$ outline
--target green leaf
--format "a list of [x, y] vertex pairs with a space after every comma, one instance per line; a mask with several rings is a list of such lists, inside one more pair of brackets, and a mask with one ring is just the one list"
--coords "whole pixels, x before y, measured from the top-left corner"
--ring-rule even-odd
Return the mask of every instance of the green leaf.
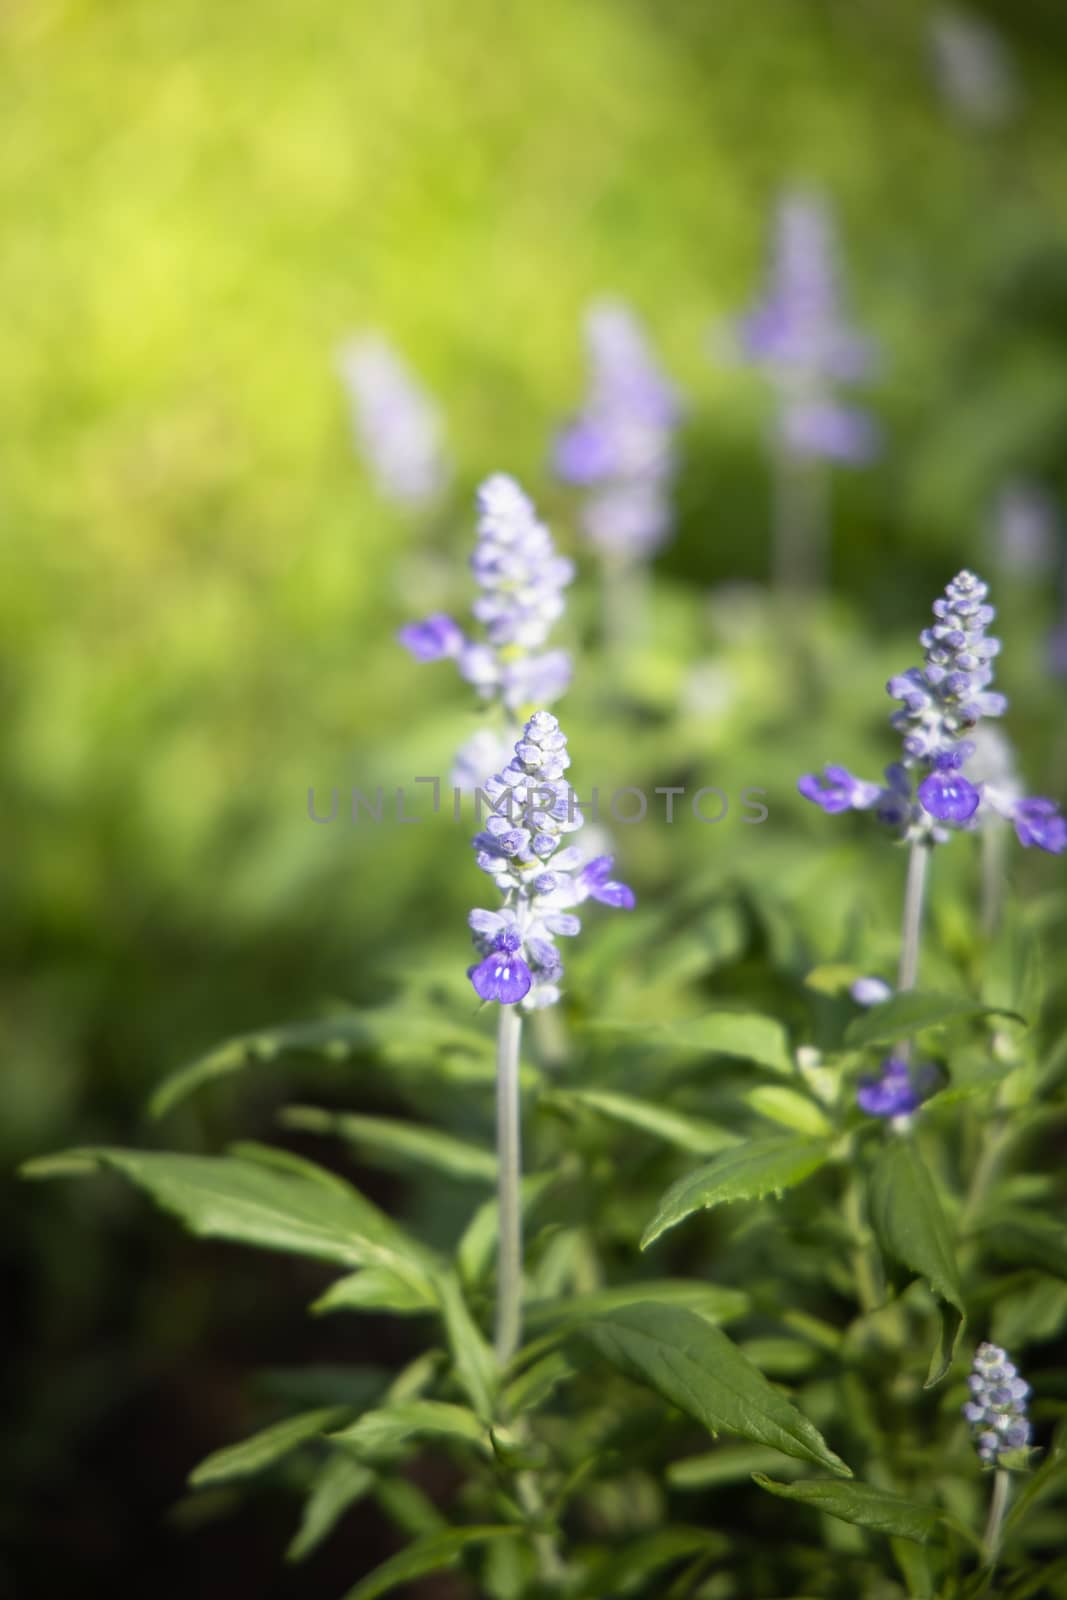
[[[463, 1282], [469, 1286], [477, 1285], [489, 1270], [495, 1256], [499, 1232], [499, 1217], [498, 1200], [494, 1197], [483, 1202], [474, 1213], [457, 1246], [456, 1261]], [[525, 1222], [540, 1200], [561, 1178], [560, 1170], [527, 1175], [522, 1180], [520, 1194], [522, 1216]]]
[[370, 1048], [412, 1053], [420, 1051], [433, 1057], [449, 1051], [485, 1063], [485, 1076], [491, 1069], [493, 1044], [487, 1035], [457, 1023], [446, 1015], [414, 1013], [410, 1006], [400, 1004], [357, 1012], [346, 1012], [327, 1018], [284, 1025], [234, 1037], [170, 1075], [155, 1091], [150, 1102], [150, 1114], [159, 1118], [202, 1086], [252, 1067], [271, 1063], [288, 1056], [308, 1056], [340, 1062]]
[[872, 1168], [870, 1183], [871, 1220], [884, 1252], [927, 1283], [944, 1308], [940, 1335], [932, 1355], [926, 1386], [937, 1384], [950, 1367], [965, 1319], [965, 1309], [951, 1237], [930, 1175], [912, 1136], [891, 1136], [884, 1145]]
[[742, 1354], [725, 1333], [691, 1311], [678, 1307], [649, 1304], [633, 1305], [584, 1325], [581, 1331], [611, 1363], [628, 1376], [651, 1387], [666, 1400], [716, 1433], [720, 1428], [850, 1477], [850, 1469], [828, 1446], [817, 1429]]
[[749, 1307], [749, 1297], [742, 1290], [693, 1280], [667, 1279], [646, 1281], [529, 1303], [524, 1312], [524, 1323], [530, 1331], [581, 1322], [628, 1306], [653, 1304], [682, 1307], [716, 1323], [729, 1321], [745, 1314]]
[[493, 1399], [497, 1384], [498, 1370], [493, 1354], [474, 1321], [465, 1300], [457, 1277], [453, 1274], [442, 1274], [436, 1281], [436, 1288], [455, 1369], [476, 1413], [487, 1421], [493, 1413]]
[[429, 1289], [406, 1281], [385, 1268], [369, 1267], [336, 1280], [312, 1305], [311, 1309], [315, 1315], [338, 1311], [387, 1311], [397, 1314], [417, 1314], [437, 1309], [437, 1302]]
[[283, 1420], [256, 1433], [238, 1444], [225, 1447], [211, 1454], [192, 1471], [188, 1480], [191, 1486], [199, 1488], [253, 1475], [274, 1464], [309, 1439], [321, 1436], [341, 1423], [350, 1413], [347, 1407], [333, 1407], [315, 1410]]
[[586, 1108], [612, 1120], [628, 1125], [677, 1147], [695, 1154], [709, 1154], [739, 1143], [738, 1135], [708, 1120], [631, 1096], [614, 1092], [595, 1090], [566, 1090], [543, 1095], [540, 1103], [566, 1110], [573, 1107]]
[[334, 1432], [330, 1436], [332, 1442], [349, 1450], [361, 1457], [392, 1453], [412, 1440], [427, 1436], [450, 1439], [485, 1450], [489, 1449], [488, 1432], [483, 1423], [466, 1407], [440, 1401], [416, 1399], [369, 1411], [345, 1428]]
[[52, 1176], [55, 1172], [85, 1174], [97, 1168], [112, 1169], [149, 1194], [161, 1208], [177, 1217], [193, 1234], [337, 1262], [346, 1266], [384, 1266], [415, 1288], [430, 1291], [429, 1275], [436, 1259], [350, 1186], [338, 1187], [292, 1172], [273, 1170], [258, 1160], [142, 1152], [108, 1147], [94, 1147], [32, 1164], [31, 1176]]
[[893, 1043], [914, 1036], [927, 1028], [942, 1024], [994, 1015], [1009, 1018], [1025, 1025], [1025, 1019], [1017, 1013], [1001, 1007], [986, 1005], [963, 996], [911, 990], [897, 995], [853, 1019], [846, 1028], [845, 1043], [852, 1048]]
[[724, 1555], [729, 1544], [722, 1534], [702, 1528], [672, 1526], [630, 1541], [617, 1550], [613, 1550], [594, 1562], [577, 1593], [584, 1600], [613, 1600], [642, 1589], [656, 1573], [682, 1560], [702, 1555], [712, 1558]]
[[1046, 1496], [1067, 1487], [1067, 1450], [1055, 1446], [1047, 1459], [1022, 1484], [1007, 1516], [1004, 1527], [1005, 1535], [1011, 1534], [1025, 1519], [1036, 1504]]
[[465, 1549], [499, 1538], [515, 1538], [515, 1529], [509, 1525], [491, 1526], [472, 1526], [454, 1529], [419, 1540], [380, 1566], [345, 1595], [344, 1600], [374, 1600], [403, 1583], [411, 1581], [428, 1573], [452, 1566]]
[[295, 1562], [305, 1559], [328, 1536], [347, 1509], [366, 1494], [375, 1482], [375, 1475], [368, 1467], [338, 1452], [329, 1458], [318, 1473], [303, 1507], [300, 1525], [286, 1551], [286, 1561]]
[[786, 1031], [777, 1020], [756, 1013], [721, 1011], [695, 1018], [666, 1022], [623, 1022], [599, 1021], [589, 1024], [591, 1031], [616, 1035], [626, 1042], [646, 1043], [660, 1051], [672, 1048], [680, 1053], [713, 1053], [750, 1061], [780, 1073], [789, 1074], [793, 1071]]
[[938, 1532], [941, 1521], [939, 1513], [927, 1505], [893, 1494], [878, 1490], [855, 1480], [843, 1482], [839, 1479], [809, 1480], [791, 1484], [776, 1482], [758, 1472], [753, 1474], [754, 1481], [771, 1494], [802, 1503], [838, 1519], [876, 1532], [925, 1544]]
[[756, 1113], [771, 1121], [805, 1135], [826, 1138], [833, 1130], [824, 1112], [806, 1095], [783, 1085], [761, 1085], [746, 1093], [743, 1099]]
[[808, 1471], [807, 1462], [783, 1459], [778, 1451], [765, 1446], [753, 1445], [731, 1446], [719, 1445], [712, 1451], [670, 1463], [666, 1471], [667, 1482], [672, 1488], [684, 1491], [701, 1490], [719, 1485], [746, 1481], [755, 1473], [766, 1469], [789, 1475]]
[[385, 1156], [389, 1165], [394, 1164], [390, 1158], [400, 1157], [402, 1163], [415, 1163], [462, 1180], [495, 1183], [497, 1173], [496, 1157], [492, 1152], [429, 1126], [392, 1119], [345, 1113], [333, 1113], [306, 1106], [285, 1107], [277, 1117], [282, 1126], [299, 1131], [339, 1136], [358, 1151], [365, 1160]]
[[983, 1241], [997, 1258], [1010, 1264], [1033, 1267], [1055, 1277], [1067, 1280], [1067, 1228], [1053, 1217], [1038, 1215], [1015, 1208], [995, 1211], [981, 1230]]
[[536, 1361], [506, 1388], [504, 1414], [513, 1418], [525, 1411], [538, 1409], [560, 1385], [569, 1381], [576, 1375], [575, 1368], [558, 1350]]
[[755, 1199], [800, 1183], [825, 1163], [829, 1155], [829, 1146], [823, 1143], [783, 1137], [751, 1141], [722, 1153], [706, 1165], [678, 1180], [665, 1194], [641, 1241], [641, 1250], [646, 1249], [663, 1233], [696, 1211], [737, 1200]]

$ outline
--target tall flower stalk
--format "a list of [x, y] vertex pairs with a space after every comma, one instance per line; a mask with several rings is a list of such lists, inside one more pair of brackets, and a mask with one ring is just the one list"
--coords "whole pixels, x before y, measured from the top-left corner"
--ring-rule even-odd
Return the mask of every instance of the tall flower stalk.
[[682, 411], [677, 391], [656, 362], [641, 323], [627, 306], [612, 301], [591, 306], [584, 323], [589, 375], [583, 407], [556, 439], [553, 455], [554, 470], [562, 480], [584, 491], [579, 525], [601, 558], [604, 637], [613, 656], [620, 661], [642, 634], [647, 603], [648, 563], [673, 530], [672, 487], [676, 469], [675, 437]]
[[487, 781], [482, 792], [493, 810], [473, 842], [478, 867], [491, 878], [504, 899], [499, 909], [474, 908], [468, 917], [479, 959], [468, 974], [479, 999], [499, 1004], [497, 1063], [497, 1125], [499, 1241], [495, 1348], [499, 1361], [505, 1365], [520, 1343], [522, 1256], [520, 1201], [521, 1155], [519, 1067], [523, 1011], [536, 1011], [558, 1003], [563, 967], [555, 939], [578, 935], [581, 925], [573, 909], [590, 898], [623, 910], [634, 906], [633, 891], [610, 877], [612, 858], [605, 856], [586, 861], [579, 845], [563, 845], [564, 836], [577, 832], [584, 823], [575, 793], [563, 776], [570, 764], [566, 738], [553, 714], [541, 709], [529, 719], [506, 767]]
[[798, 190], [785, 195], [777, 208], [773, 256], [766, 295], [739, 323], [736, 331], [742, 354], [765, 371], [776, 397], [772, 447], [774, 478], [772, 532], [774, 581], [781, 589], [814, 589], [824, 584], [829, 564], [829, 464], [859, 465], [869, 461], [877, 451], [877, 433], [867, 413], [840, 400], [839, 390], [868, 376], [874, 365], [874, 346], [850, 327], [841, 308], [831, 214], [819, 197]]
[[479, 590], [471, 607], [476, 630], [469, 634], [450, 615], [438, 613], [400, 628], [397, 639], [420, 663], [450, 658], [481, 700], [502, 710], [504, 729], [480, 731], [459, 753], [453, 778], [458, 787], [473, 789], [507, 760], [525, 711], [552, 703], [564, 693], [572, 676], [572, 659], [565, 649], [544, 649], [550, 632], [565, 610], [563, 592], [576, 575], [573, 563], [557, 553], [550, 532], [540, 520], [530, 499], [512, 477], [497, 473], [483, 482], [477, 492], [477, 538], [470, 565]]
[[378, 333], [366, 332], [347, 341], [337, 354], [337, 368], [349, 399], [355, 443], [383, 498], [413, 510], [428, 508], [438, 499], [450, 480], [450, 466], [443, 446], [443, 428], [439, 410], [386, 339]]
[[[851, 810], [872, 811], [878, 820], [910, 847], [898, 982], [901, 989], [913, 988], [918, 972], [922, 918], [930, 857], [935, 846], [945, 843], [954, 831], [972, 831], [1002, 818], [1012, 823], [1021, 845], [1059, 854], [1067, 849], [1067, 824], [1054, 800], [1023, 796], [1017, 786], [995, 776], [974, 782], [963, 770], [976, 754], [976, 741], [968, 737], [985, 718], [1000, 718], [1008, 708], [1006, 698], [992, 688], [993, 664], [1001, 643], [987, 631], [995, 616], [986, 585], [969, 571], [959, 572], [933, 606], [933, 623], [920, 634], [925, 663], [889, 680], [888, 695], [900, 704], [890, 723], [902, 737], [902, 759], [886, 768], [883, 784], [862, 780], [841, 766], [826, 766], [822, 775], [807, 774], [797, 782], [800, 793], [830, 814]], [[921, 1101], [921, 1085], [910, 1069], [907, 1051], [901, 1049], [884, 1063], [879, 1078], [860, 1085], [859, 1104], [871, 1115], [892, 1117], [909, 1115]]]

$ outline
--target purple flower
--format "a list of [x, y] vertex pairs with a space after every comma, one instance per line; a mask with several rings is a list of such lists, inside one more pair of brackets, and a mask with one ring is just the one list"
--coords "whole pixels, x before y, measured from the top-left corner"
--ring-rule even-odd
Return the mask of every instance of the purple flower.
[[522, 1000], [530, 991], [533, 981], [530, 969], [519, 953], [522, 947], [521, 938], [513, 928], [508, 928], [497, 935], [490, 953], [477, 965], [469, 970], [469, 975], [474, 989], [482, 1000], [511, 1004]]
[[881, 786], [854, 777], [848, 770], [841, 766], [827, 765], [824, 769], [824, 780], [811, 773], [798, 779], [797, 789], [803, 796], [817, 804], [829, 815], [851, 809], [866, 810], [877, 804], [883, 793]]
[[636, 903], [633, 891], [626, 885], [609, 877], [613, 861], [612, 856], [600, 856], [590, 861], [578, 875], [578, 885], [584, 893], [602, 903], [621, 909], [633, 909]]
[[338, 353], [337, 366], [349, 397], [358, 446], [384, 497], [414, 507], [432, 501], [445, 487], [449, 474], [442, 447], [440, 420], [436, 409], [385, 339], [378, 334], [366, 333], [347, 342]]
[[858, 465], [866, 464], [878, 456], [880, 439], [877, 427], [865, 411], [826, 400], [787, 400], [783, 406], [781, 424], [783, 441], [791, 454], [803, 458], [807, 457]]
[[883, 1062], [878, 1076], [861, 1079], [856, 1098], [859, 1108], [868, 1115], [881, 1118], [890, 1118], [911, 1113], [919, 1107], [921, 1097], [913, 1081], [908, 1064], [901, 1059], [890, 1057]]
[[401, 629], [397, 638], [421, 661], [455, 658], [461, 676], [474, 687], [481, 698], [498, 702], [510, 713], [532, 705], [553, 703], [565, 690], [572, 674], [571, 657], [565, 650], [543, 650], [549, 632], [564, 610], [563, 590], [574, 579], [574, 564], [557, 554], [549, 531], [539, 520], [532, 503], [512, 477], [496, 473], [478, 489], [478, 537], [470, 564], [479, 588], [471, 611], [484, 632], [484, 640], [468, 639], [452, 618], [439, 614]]
[[418, 662], [427, 662], [459, 655], [465, 643], [464, 634], [452, 618], [442, 613], [436, 613], [419, 622], [408, 624], [398, 630], [397, 639]]
[[863, 976], [854, 981], [849, 991], [852, 998], [859, 1005], [868, 1007], [884, 1003], [892, 997], [893, 991], [890, 985], [883, 980], [872, 976]]
[[937, 769], [918, 786], [918, 798], [924, 810], [939, 821], [960, 824], [970, 819], [978, 808], [981, 798], [980, 791], [958, 772]]
[[1027, 1401], [1031, 1387], [1020, 1376], [1004, 1349], [990, 1343], [981, 1343], [976, 1350], [972, 1371], [968, 1379], [970, 1398], [962, 1407], [963, 1414], [970, 1426], [979, 1457], [986, 1466], [998, 1466], [1002, 1455], [1028, 1447], [1030, 1439], [1030, 1427], [1027, 1417]]
[[681, 412], [676, 391], [656, 365], [642, 328], [631, 311], [624, 306], [605, 302], [588, 312], [585, 329], [590, 375], [585, 403], [580, 414], [558, 435], [553, 452], [553, 466], [560, 479], [588, 491], [580, 519], [587, 537], [604, 552], [630, 559], [645, 559], [667, 540], [672, 522], [670, 487], [675, 467], [673, 437]]
[[584, 823], [576, 796], [563, 776], [570, 763], [566, 739], [554, 715], [539, 710], [528, 720], [508, 765], [480, 786], [494, 810], [473, 842], [478, 866], [491, 877], [506, 900], [499, 912], [479, 908], [470, 912], [469, 923], [481, 961], [468, 972], [479, 998], [536, 1009], [557, 1003], [563, 964], [554, 940], [578, 935], [582, 925], [571, 909], [591, 897], [618, 908], [632, 908], [635, 896], [624, 884], [609, 878], [612, 857], [597, 857], [584, 866], [581, 848], [563, 843], [565, 835], [578, 831]]
[[1035, 846], [1049, 853], [1058, 854], [1067, 850], [1067, 820], [1060, 813], [1058, 805], [1052, 800], [1041, 797], [1032, 797], [1016, 801], [1012, 813], [1012, 819], [1019, 842], [1025, 847]]

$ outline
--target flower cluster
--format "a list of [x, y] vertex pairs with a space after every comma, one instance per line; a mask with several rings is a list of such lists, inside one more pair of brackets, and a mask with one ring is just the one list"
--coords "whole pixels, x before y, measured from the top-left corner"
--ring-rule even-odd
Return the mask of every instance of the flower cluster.
[[970, 1425], [980, 1458], [986, 1465], [997, 1466], [1003, 1454], [1025, 1448], [1030, 1441], [1030, 1427], [1026, 1414], [1026, 1402], [1031, 1388], [1021, 1377], [1003, 1349], [990, 1343], [982, 1343], [976, 1351], [972, 1373], [967, 1380], [971, 1398], [962, 1408], [964, 1416]]
[[454, 658], [461, 674], [485, 700], [498, 700], [510, 713], [532, 704], [551, 703], [564, 692], [571, 678], [571, 658], [565, 650], [540, 650], [564, 609], [563, 590], [574, 578], [574, 564], [556, 553], [549, 530], [540, 522], [532, 503], [512, 477], [499, 473], [486, 480], [477, 492], [478, 535], [471, 565], [480, 590], [471, 611], [484, 630], [484, 641], [471, 640], [451, 617], [439, 613], [400, 629], [398, 639], [418, 661]]
[[610, 877], [612, 858], [605, 855], [586, 862], [577, 845], [563, 846], [563, 837], [580, 829], [584, 822], [573, 790], [563, 775], [570, 764], [566, 738], [554, 716], [542, 709], [529, 718], [509, 764], [484, 785], [484, 793], [493, 808], [485, 827], [473, 840], [477, 863], [505, 897], [500, 911], [474, 909], [468, 917], [480, 961], [468, 971], [473, 987], [481, 999], [538, 1010], [558, 1002], [563, 965], [554, 939], [577, 935], [581, 925], [572, 908], [591, 898], [620, 909], [631, 909], [635, 902], [631, 889]]
[[777, 213], [775, 247], [768, 293], [761, 303], [738, 323], [738, 338], [744, 355], [768, 370], [779, 392], [782, 443], [792, 456], [859, 463], [869, 460], [877, 450], [876, 430], [866, 412], [839, 402], [837, 388], [864, 379], [874, 366], [874, 346], [850, 327], [841, 312], [830, 214], [817, 197], [795, 192], [784, 196]]
[[1001, 644], [986, 632], [996, 613], [987, 602], [987, 586], [966, 570], [950, 582], [943, 597], [934, 602], [934, 623], [919, 636], [925, 652], [925, 664], [892, 678], [887, 686], [890, 697], [902, 705], [890, 721], [902, 737], [902, 760], [888, 767], [882, 785], [857, 778], [841, 766], [826, 766], [822, 778], [810, 773], [798, 781], [799, 792], [829, 813], [865, 809], [909, 840], [945, 841], [950, 827], [974, 828], [991, 814], [1010, 819], [1021, 844], [1059, 853], [1067, 849], [1067, 824], [1055, 802], [1041, 797], [1024, 798], [1013, 784], [994, 781], [975, 783], [962, 770], [976, 752], [976, 742], [966, 737], [985, 718], [1001, 717], [1008, 705], [1004, 696], [992, 690], [993, 662]]
[[381, 335], [367, 333], [347, 342], [337, 355], [338, 368], [350, 400], [357, 444], [384, 497], [415, 508], [431, 501], [443, 490], [450, 476], [442, 445], [442, 427], [437, 409], [414, 380], [397, 354]]
[[559, 434], [554, 451], [554, 468], [561, 479], [588, 491], [582, 511], [582, 527], [592, 543], [608, 555], [627, 560], [645, 559], [664, 543], [671, 530], [670, 488], [675, 468], [674, 434], [682, 411], [675, 389], [656, 365], [639, 322], [625, 306], [606, 302], [590, 309], [585, 326], [590, 372], [589, 388], [582, 412]]

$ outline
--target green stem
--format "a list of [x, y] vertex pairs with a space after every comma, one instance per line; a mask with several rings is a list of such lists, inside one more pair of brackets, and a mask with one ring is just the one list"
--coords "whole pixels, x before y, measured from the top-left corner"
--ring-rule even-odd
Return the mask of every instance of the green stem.
[[775, 442], [772, 547], [773, 584], [780, 594], [817, 593], [827, 582], [829, 531], [829, 477], [823, 462], [796, 458], [780, 432]]
[[497, 1137], [499, 1222], [495, 1351], [500, 1366], [506, 1365], [518, 1348], [521, 1332], [521, 1298], [522, 1252], [520, 1194], [521, 1162], [519, 1077], [519, 1056], [522, 1022], [517, 1006], [502, 1004], [499, 1013], [497, 1059]]
[[990, 1568], [994, 1567], [999, 1556], [1003, 1524], [1009, 1500], [1011, 1485], [1010, 1474], [1002, 1468], [996, 1468], [989, 1513], [982, 1543], [983, 1555]]
[[897, 990], [904, 993], [914, 988], [917, 980], [927, 872], [931, 846], [921, 841], [914, 841], [910, 848], [905, 894]]

